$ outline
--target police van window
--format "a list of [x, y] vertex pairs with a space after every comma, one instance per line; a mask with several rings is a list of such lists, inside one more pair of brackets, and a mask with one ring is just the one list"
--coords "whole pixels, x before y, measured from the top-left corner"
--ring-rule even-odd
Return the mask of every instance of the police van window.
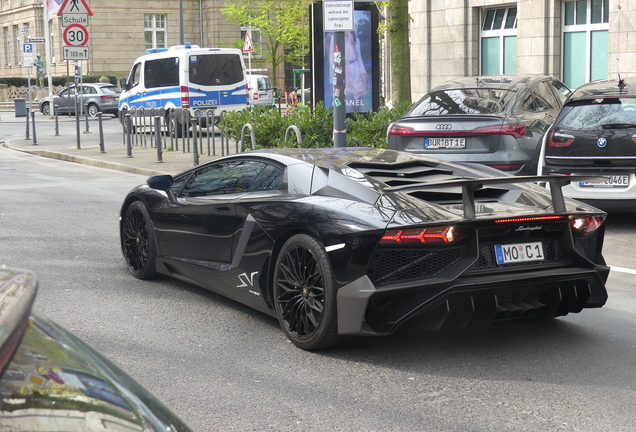
[[145, 62], [144, 69], [144, 84], [146, 88], [177, 86], [179, 85], [179, 73], [178, 58], [162, 58], [164, 59], [150, 60]]
[[189, 79], [191, 84], [208, 85], [230, 85], [238, 83], [244, 79], [241, 57], [235, 54], [204, 54], [202, 55], [191, 55], [189, 58]]
[[141, 63], [138, 63], [133, 66], [128, 81], [128, 85], [132, 88], [140, 83], [141, 67]]

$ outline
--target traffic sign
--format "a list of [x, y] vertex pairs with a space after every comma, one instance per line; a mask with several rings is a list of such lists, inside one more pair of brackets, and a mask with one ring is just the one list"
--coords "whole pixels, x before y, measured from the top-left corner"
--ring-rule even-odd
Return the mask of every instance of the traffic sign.
[[33, 44], [31, 43], [24, 43], [23, 46], [23, 52], [26, 53], [33, 53]]
[[245, 39], [244, 43], [243, 52], [244, 53], [254, 52], [254, 48], [251, 40], [250, 33], [249, 31], [245, 33]]
[[349, 31], [354, 30], [354, 5], [352, 0], [327, 0], [323, 2], [323, 31], [327, 32], [336, 31]]
[[66, 27], [63, 32], [63, 40], [67, 46], [84, 46], [87, 44], [89, 36], [88, 31], [83, 25], [77, 24], [73, 24]]
[[86, 14], [92, 16], [93, 14], [85, 0], [64, 0], [64, 3], [60, 7], [57, 13], [58, 16], [62, 16], [67, 13], [75, 13]]
[[28, 42], [32, 44], [35, 43], [44, 43], [46, 42], [45, 37], [28, 37]]
[[62, 15], [62, 27], [66, 27], [73, 24], [80, 24], [86, 27], [89, 25], [88, 13], [66, 13]]
[[63, 60], [90, 60], [89, 55], [89, 48], [82, 46], [63, 46]]

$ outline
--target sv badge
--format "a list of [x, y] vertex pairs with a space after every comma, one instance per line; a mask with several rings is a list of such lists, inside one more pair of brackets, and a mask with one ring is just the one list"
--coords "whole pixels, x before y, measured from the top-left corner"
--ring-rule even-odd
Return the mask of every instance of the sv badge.
[[252, 272], [249, 276], [244, 272], [238, 276], [239, 280], [242, 283], [239, 285], [237, 285], [237, 288], [249, 287], [253, 287], [254, 285], [254, 277], [259, 273], [257, 272]]

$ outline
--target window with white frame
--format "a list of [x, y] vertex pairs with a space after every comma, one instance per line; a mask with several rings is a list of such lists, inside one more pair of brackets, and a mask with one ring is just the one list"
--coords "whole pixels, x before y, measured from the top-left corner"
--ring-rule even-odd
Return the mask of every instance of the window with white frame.
[[153, 14], [144, 14], [144, 23], [145, 45], [146, 49], [153, 48], [167, 48], [167, 15]]
[[565, 1], [563, 5], [563, 82], [571, 88], [575, 88], [587, 82], [607, 78], [608, 74], [608, 45], [609, 23], [609, 0], [578, 0], [574, 1]]
[[254, 50], [251, 54], [257, 56], [262, 56], [261, 45], [261, 32], [260, 28], [248, 27], [241, 27], [241, 39], [245, 42], [245, 36], [249, 31], [250, 37]]
[[483, 9], [481, 15], [480, 50], [480, 75], [516, 74], [517, 70], [517, 7], [514, 6], [491, 9]]

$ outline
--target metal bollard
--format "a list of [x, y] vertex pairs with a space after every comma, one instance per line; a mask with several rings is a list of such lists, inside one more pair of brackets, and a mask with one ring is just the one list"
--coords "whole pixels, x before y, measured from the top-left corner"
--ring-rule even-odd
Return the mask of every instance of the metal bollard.
[[33, 140], [32, 145], [37, 145], [37, 140], [35, 122], [35, 111], [31, 111], [32, 126], [33, 132]]
[[132, 158], [132, 150], [131, 135], [132, 121], [131, 114], [127, 113], [125, 117], [127, 137], [126, 142], [127, 149], [127, 153], [126, 157], [128, 158]]
[[103, 126], [102, 121], [102, 112], [98, 112], [97, 115], [98, 121], [99, 135], [99, 139], [100, 153], [105, 153], [104, 142]]
[[162, 156], [162, 147], [160, 130], [162, 117], [160, 116], [155, 116], [154, 119], [155, 128], [155, 132], [157, 156], [157, 162], [159, 163], [163, 163]]
[[197, 130], [198, 120], [194, 118], [190, 120], [192, 129], [193, 143], [193, 160], [194, 166], [198, 166], [199, 164], [199, 155], [197, 139]]
[[55, 124], [55, 136], [59, 136], [59, 131], [58, 106], [56, 103], [54, 106]]
[[30, 140], [29, 133], [30, 135], [29, 129], [29, 125], [30, 119], [29, 112], [30, 110], [27, 106], [26, 111], [26, 135], [25, 139], [28, 140]]
[[85, 119], [85, 133], [89, 133], [89, 125], [88, 116], [89, 118], [88, 111], [88, 104], [86, 104], [84, 105]]
[[81, 149], [80, 126], [80, 115], [79, 111], [80, 105], [77, 99], [77, 94], [76, 96], [75, 108], [76, 126], [76, 145], [77, 149]]

